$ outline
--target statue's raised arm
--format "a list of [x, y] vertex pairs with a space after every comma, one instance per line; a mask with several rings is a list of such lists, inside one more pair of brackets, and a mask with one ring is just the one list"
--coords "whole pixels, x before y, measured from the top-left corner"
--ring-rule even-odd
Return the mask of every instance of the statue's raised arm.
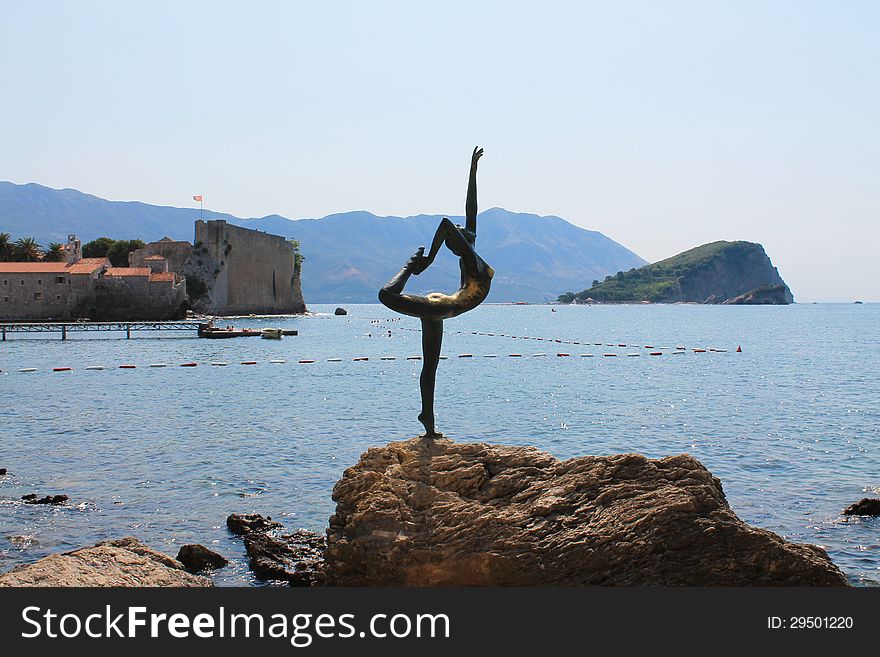
[[466, 224], [465, 228], [472, 233], [476, 234], [476, 220], [478, 212], [476, 178], [478, 163], [483, 154], [483, 149], [479, 147], [475, 147], [472, 155], [466, 201]]

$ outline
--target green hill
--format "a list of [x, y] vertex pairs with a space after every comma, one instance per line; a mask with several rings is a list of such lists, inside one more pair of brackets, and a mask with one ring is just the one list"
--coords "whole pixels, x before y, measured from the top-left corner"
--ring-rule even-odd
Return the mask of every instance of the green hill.
[[724, 303], [759, 290], [764, 293], [753, 297], [763, 303], [793, 303], [793, 296], [760, 244], [743, 241], [730, 242], [720, 241], [700, 246], [658, 262], [606, 277], [603, 281], [595, 281], [592, 287], [578, 293], [567, 293], [559, 297], [560, 302], [651, 302], [670, 303], [677, 302]]

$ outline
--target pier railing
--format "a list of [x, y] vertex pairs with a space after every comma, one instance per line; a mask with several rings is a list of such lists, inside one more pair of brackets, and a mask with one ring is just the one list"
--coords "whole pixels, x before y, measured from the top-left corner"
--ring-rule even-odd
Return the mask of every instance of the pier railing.
[[6, 322], [0, 323], [0, 333], [3, 342], [7, 340], [7, 333], [61, 333], [61, 340], [66, 340], [68, 333], [80, 331], [103, 331], [124, 332], [129, 340], [133, 331], [198, 331], [201, 321], [140, 321], [138, 322]]

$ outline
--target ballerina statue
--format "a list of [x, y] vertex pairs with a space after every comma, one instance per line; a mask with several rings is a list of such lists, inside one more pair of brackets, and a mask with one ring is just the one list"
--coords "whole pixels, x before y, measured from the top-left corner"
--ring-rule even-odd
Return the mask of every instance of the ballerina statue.
[[[442, 435], [436, 431], [433, 405], [437, 367], [439, 363], [443, 332], [443, 320], [457, 316], [478, 306], [488, 295], [494, 271], [475, 251], [477, 208], [476, 177], [478, 162], [484, 150], [476, 146], [472, 155], [466, 201], [466, 225], [462, 228], [446, 218], [442, 219], [433, 239], [429, 252], [425, 256], [425, 247], [421, 246], [402, 268], [378, 293], [379, 300], [387, 307], [402, 314], [421, 318], [423, 360], [420, 382], [422, 408], [418, 418], [425, 428], [425, 437], [434, 438]], [[459, 290], [450, 295], [436, 292], [423, 296], [405, 294], [403, 289], [411, 275], [419, 275], [431, 265], [443, 244], [460, 259], [461, 283]]]

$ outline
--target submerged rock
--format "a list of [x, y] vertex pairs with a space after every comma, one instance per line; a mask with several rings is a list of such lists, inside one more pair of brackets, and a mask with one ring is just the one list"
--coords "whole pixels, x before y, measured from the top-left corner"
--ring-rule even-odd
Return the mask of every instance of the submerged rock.
[[876, 498], [864, 498], [858, 502], [851, 505], [842, 511], [844, 515], [860, 515], [873, 516], [880, 515], [880, 499]]
[[281, 523], [272, 520], [271, 517], [265, 517], [260, 514], [242, 514], [234, 513], [227, 517], [227, 527], [233, 533], [239, 535], [244, 535], [253, 532], [265, 532], [284, 527]]
[[290, 534], [278, 536], [256, 532], [244, 535], [244, 541], [251, 569], [259, 579], [282, 580], [293, 586], [311, 586], [320, 583], [322, 579], [323, 561], [326, 541], [322, 535], [305, 530], [299, 530]]
[[337, 316], [342, 316], [347, 315], [347, 310], [341, 307], [337, 307], [333, 313]]
[[21, 497], [21, 499], [27, 504], [50, 504], [55, 505], [62, 504], [67, 501], [68, 501], [69, 497], [63, 494], [46, 496], [38, 499], [37, 494], [28, 494]]
[[720, 481], [692, 456], [681, 455], [652, 460], [640, 455], [587, 456], [561, 461], [535, 448], [456, 443], [447, 439], [415, 439], [368, 450], [354, 467], [347, 469], [332, 493], [338, 509], [330, 519], [324, 578], [327, 585], [431, 586], [594, 585], [801, 585], [846, 586], [846, 579], [820, 547], [790, 543], [774, 533], [746, 525], [729, 509]]
[[0, 476], [6, 475], [7, 473], [7, 469], [5, 468], [0, 468]]
[[34, 563], [20, 566], [0, 575], [0, 587], [85, 587], [192, 587], [213, 586], [211, 580], [187, 573], [179, 562], [166, 555], [151, 549], [132, 536], [104, 542], [67, 553], [50, 555]]
[[214, 570], [224, 567], [228, 564], [228, 560], [222, 555], [200, 544], [188, 544], [181, 547], [176, 558], [185, 567], [187, 571], [195, 573], [207, 570]]

